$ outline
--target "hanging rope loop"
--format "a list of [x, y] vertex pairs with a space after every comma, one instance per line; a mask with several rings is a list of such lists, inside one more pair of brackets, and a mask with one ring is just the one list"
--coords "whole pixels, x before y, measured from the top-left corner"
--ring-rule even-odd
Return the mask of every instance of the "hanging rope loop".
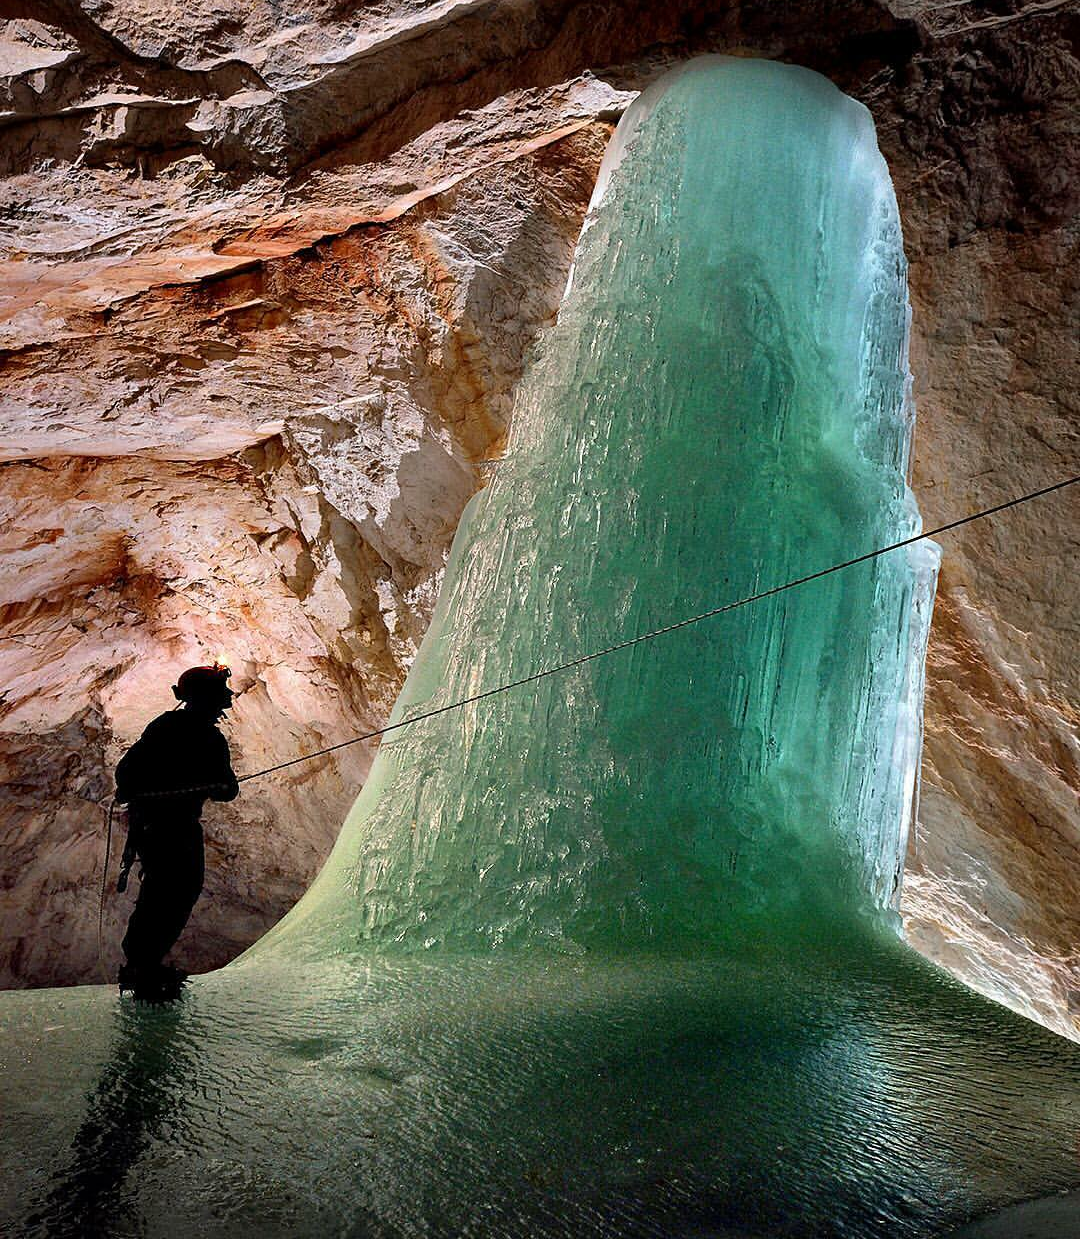
[[103, 922], [111, 847], [112, 830], [115, 804], [115, 799], [110, 799], [105, 810], [106, 822], [106, 846], [99, 905], [98, 928], [98, 960], [100, 964], [103, 954]]

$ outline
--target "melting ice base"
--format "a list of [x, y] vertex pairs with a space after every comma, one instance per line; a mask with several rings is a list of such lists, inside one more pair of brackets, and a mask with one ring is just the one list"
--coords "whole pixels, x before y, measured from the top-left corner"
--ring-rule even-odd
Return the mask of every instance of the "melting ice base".
[[[922, 666], [935, 557], [894, 555], [393, 734], [314, 889], [270, 936], [169, 1010], [143, 1010], [100, 989], [8, 995], [3, 1002], [6, 1220], [23, 1233], [458, 1235], [924, 1236], [1010, 1202], [1076, 1185], [1077, 1049], [966, 991], [908, 951], [895, 935], [895, 900], [917, 769]], [[918, 528], [904, 479], [910, 433], [904, 268], [895, 203], [866, 112], [817, 76], [789, 66], [712, 58], [667, 79], [638, 102], [615, 136], [559, 321], [522, 388], [506, 463], [463, 519], [438, 611], [394, 717], [411, 715], [895, 540]]]

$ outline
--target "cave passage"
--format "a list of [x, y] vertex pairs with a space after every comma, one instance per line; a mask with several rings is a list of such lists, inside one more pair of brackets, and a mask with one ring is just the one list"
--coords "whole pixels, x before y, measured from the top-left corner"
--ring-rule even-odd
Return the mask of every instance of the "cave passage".
[[[5, 1223], [15, 1233], [426, 1236], [929, 1236], [1012, 1202], [1076, 1187], [1077, 1047], [970, 993], [902, 945], [895, 909], [918, 772], [923, 665], [937, 554], [924, 544], [391, 734], [318, 882], [279, 926], [231, 966], [197, 980], [170, 1010], [134, 1007], [102, 988], [2, 995]], [[905, 480], [912, 427], [904, 260], [895, 198], [867, 111], [813, 72], [769, 62], [710, 56], [662, 79], [623, 118], [604, 164], [562, 309], [521, 386], [506, 461], [464, 514], [433, 623], [392, 717], [399, 720], [912, 534], [919, 519]]]

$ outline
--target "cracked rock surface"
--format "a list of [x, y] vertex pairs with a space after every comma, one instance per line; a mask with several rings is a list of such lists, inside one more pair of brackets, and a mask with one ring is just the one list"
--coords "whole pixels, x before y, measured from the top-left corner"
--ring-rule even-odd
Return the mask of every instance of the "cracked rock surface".
[[[607, 135], [634, 93], [676, 62], [706, 50], [787, 59], [820, 70], [871, 108], [897, 186], [910, 261], [918, 432], [913, 483], [930, 526], [1079, 472], [1076, 350], [1078, 22], [1066, 4], [986, 0], [943, 6], [905, 0], [797, 4], [554, 0], [302, 0], [293, 6], [93, 0], [9, 0], [0, 7], [0, 582], [0, 751], [3, 769], [0, 981], [8, 985], [71, 983], [110, 977], [130, 901], [109, 898], [100, 959], [96, 931], [106, 800], [115, 761], [151, 717], [173, 704], [169, 688], [184, 666], [227, 654], [239, 695], [228, 730], [237, 769], [247, 773], [380, 726], [426, 627], [460, 510], [496, 465], [527, 353], [556, 310]], [[1078, 498], [1070, 491], [948, 534], [929, 660], [922, 810], [905, 880], [904, 913], [910, 941], [968, 982], [1065, 1034], [1080, 1038], [1076, 563]], [[208, 888], [175, 955], [195, 970], [219, 965], [256, 938], [297, 899], [325, 856], [373, 755], [365, 742], [248, 784], [238, 802], [207, 809]]]

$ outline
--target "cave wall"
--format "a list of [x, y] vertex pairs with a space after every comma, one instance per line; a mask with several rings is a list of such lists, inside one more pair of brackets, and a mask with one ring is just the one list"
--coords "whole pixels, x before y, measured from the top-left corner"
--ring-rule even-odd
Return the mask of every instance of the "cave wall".
[[[209, 4], [3, 2], [0, 73], [6, 98], [0, 154], [0, 365], [0, 751], [3, 755], [0, 980], [14, 986], [107, 978], [130, 903], [111, 897], [98, 959], [97, 904], [111, 766], [149, 718], [172, 703], [169, 687], [185, 664], [226, 653], [239, 693], [228, 731], [238, 771], [251, 771], [377, 727], [385, 718], [429, 618], [453, 530], [466, 500], [496, 467], [516, 385], [535, 337], [553, 318], [606, 138], [633, 94], [676, 61], [705, 50], [776, 57], [815, 67], [871, 107], [896, 182], [910, 261], [918, 428], [913, 483], [930, 525], [1076, 473], [1079, 427], [1075, 354], [1077, 21], [1064, 5], [875, 3], [579, 3], [551, 0], [366, 4], [251, 5], [234, 17]], [[904, 883], [910, 940], [970, 983], [1069, 1035], [1080, 1036], [1075, 589], [1076, 499], [1069, 493], [948, 534], [931, 644], [922, 809]], [[221, 964], [282, 915], [315, 873], [372, 758], [367, 743], [248, 784], [240, 801], [207, 811], [209, 885], [177, 953], [195, 968]]]

